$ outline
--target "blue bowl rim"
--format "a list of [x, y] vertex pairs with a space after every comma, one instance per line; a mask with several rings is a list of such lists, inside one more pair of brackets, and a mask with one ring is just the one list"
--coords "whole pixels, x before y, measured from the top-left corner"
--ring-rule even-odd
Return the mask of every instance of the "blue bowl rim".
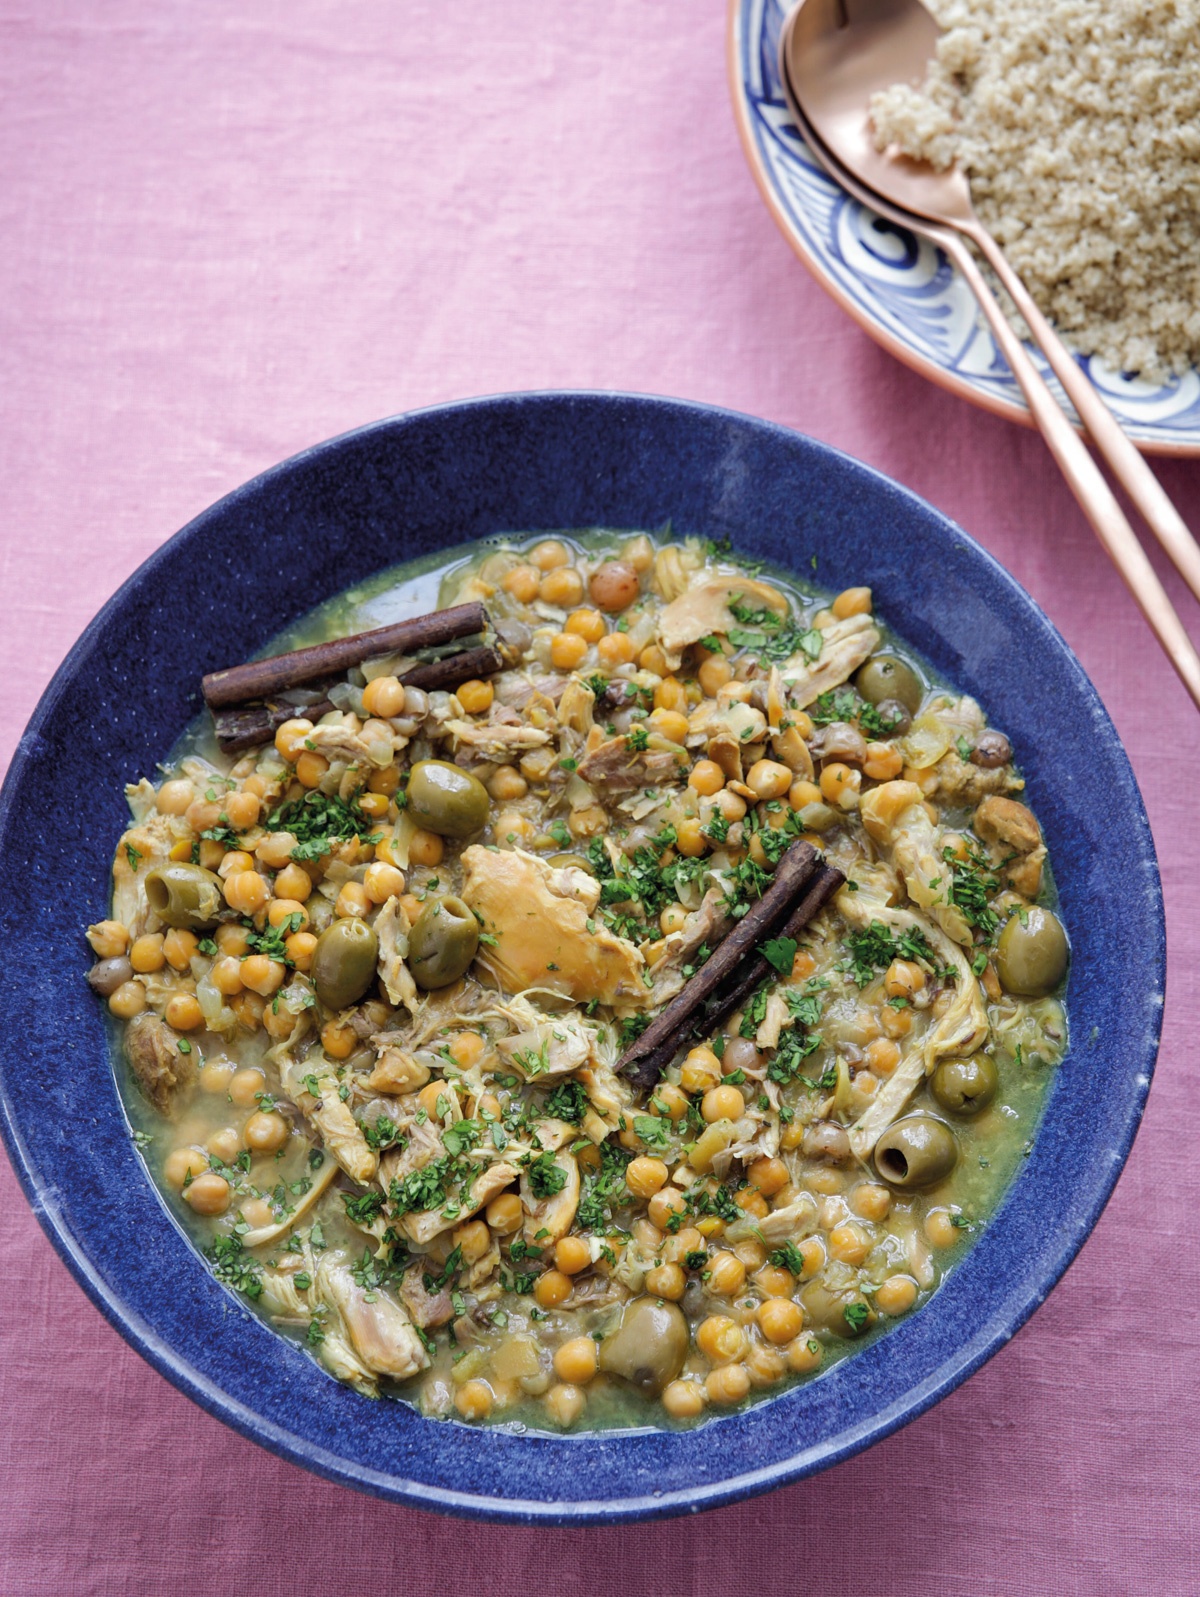
[[[440, 1488], [354, 1465], [264, 1418], [193, 1368], [104, 1282], [55, 1205], [53, 1189], [38, 1186], [12, 1109], [0, 1061], [0, 1137], [36, 1218], [70, 1273], [111, 1325], [158, 1373], [210, 1414], [253, 1442], [336, 1483], [408, 1506], [466, 1518], [522, 1524], [581, 1526], [661, 1519], [720, 1507], [801, 1479], [840, 1463], [916, 1419], [967, 1379], [1020, 1330], [1074, 1261], [1112, 1195], [1142, 1119], [1157, 1056], [1160, 1029], [1147, 1036], [1109, 1165], [1093, 1182], [1089, 1202], [1059, 1234], [1059, 1251], [1017, 1310], [993, 1315], [967, 1344], [960, 1344], [929, 1379], [889, 1407], [840, 1432], [827, 1443], [777, 1463], [708, 1485], [667, 1493], [570, 1502], [491, 1497]], [[642, 405], [720, 420], [814, 448], [854, 474], [945, 523], [1021, 606], [1029, 608], [1063, 656], [1115, 757], [1123, 763], [1134, 805], [1129, 820], [1147, 871], [1147, 889], [1158, 938], [1145, 955], [1160, 994], [1165, 994], [1166, 950], [1161, 880], [1150, 825], [1127, 753], [1095, 689], [1069, 645], [1040, 606], [987, 550], [926, 500], [876, 469], [833, 446], [773, 422], [725, 407], [669, 396], [617, 390], [551, 389], [481, 395], [410, 410], [354, 428], [310, 446], [249, 479], [200, 512], [155, 550], [117, 589], [79, 635], [45, 689], [18, 743], [0, 791], [0, 840], [19, 799], [22, 773], [31, 756], [29, 751], [66, 688], [75, 656], [103, 632], [128, 595], [154, 576], [178, 542], [202, 531], [208, 522], [303, 464], [361, 438], [446, 415], [505, 406], [555, 405], [582, 401], [605, 406]]]

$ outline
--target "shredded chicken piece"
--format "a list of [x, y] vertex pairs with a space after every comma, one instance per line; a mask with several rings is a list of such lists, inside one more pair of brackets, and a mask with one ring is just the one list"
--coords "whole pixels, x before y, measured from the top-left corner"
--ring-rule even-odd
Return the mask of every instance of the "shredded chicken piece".
[[341, 761], [351, 766], [384, 768], [392, 761], [393, 749], [391, 740], [381, 738], [368, 742], [341, 723], [321, 723], [306, 735], [306, 744], [333, 764]]
[[403, 1380], [429, 1367], [430, 1359], [404, 1308], [386, 1293], [377, 1289], [369, 1294], [356, 1283], [344, 1253], [337, 1249], [323, 1256], [316, 1269], [315, 1290], [340, 1315], [356, 1354], [371, 1372], [397, 1380]]
[[936, 925], [914, 910], [889, 906], [890, 872], [861, 867], [856, 870], [857, 892], [843, 888], [835, 900], [838, 910], [852, 927], [863, 930], [877, 920], [891, 932], [921, 930], [937, 957], [955, 970], [955, 998], [946, 1012], [904, 1056], [892, 1075], [885, 1081], [863, 1115], [848, 1131], [855, 1156], [865, 1159], [884, 1130], [897, 1118], [923, 1078], [932, 1072], [943, 1058], [965, 1057], [982, 1047], [990, 1032], [982, 991], [961, 948]]
[[401, 1280], [399, 1291], [401, 1299], [416, 1325], [426, 1330], [447, 1324], [454, 1314], [454, 1308], [448, 1286], [443, 1285], [432, 1293], [424, 1286], [424, 1277], [428, 1268], [426, 1264], [418, 1263], [406, 1271]]
[[1034, 899], [1040, 889], [1043, 863], [1046, 857], [1040, 826], [1030, 810], [1016, 801], [1000, 796], [988, 796], [980, 803], [974, 812], [973, 827], [982, 840], [999, 848], [1004, 856], [1015, 855], [1003, 864], [1002, 873], [1013, 889], [1028, 899]]
[[692, 965], [697, 950], [706, 945], [712, 950], [724, 935], [730, 924], [726, 893], [722, 889], [714, 887], [707, 891], [698, 909], [689, 914], [680, 930], [669, 935], [665, 940], [662, 955], [653, 967], [652, 1006], [658, 1010], [679, 993], [687, 980], [683, 969]]
[[445, 724], [446, 731], [452, 734], [459, 744], [485, 753], [490, 757], [505, 760], [515, 752], [523, 752], [544, 746], [551, 741], [551, 733], [530, 725], [506, 725], [490, 723], [481, 724], [458, 719], [449, 719]]
[[392, 1006], [403, 1006], [415, 1015], [419, 1001], [416, 984], [405, 962], [408, 951], [408, 938], [412, 927], [398, 896], [392, 896], [384, 903], [374, 923], [374, 927], [378, 940], [378, 972]]
[[756, 1046], [761, 1050], [773, 1049], [778, 1046], [782, 1030], [790, 1024], [791, 1016], [785, 999], [780, 992], [772, 990], [768, 997], [764, 1018], [757, 1030], [755, 1037]]
[[519, 1178], [520, 1172], [516, 1166], [503, 1161], [497, 1161], [484, 1169], [468, 1186], [464, 1187], [455, 1199], [456, 1215], [449, 1219], [445, 1217], [442, 1206], [435, 1209], [410, 1213], [401, 1219], [400, 1226], [417, 1245], [424, 1246], [441, 1232], [468, 1219]]
[[[366, 1083], [371, 1090], [384, 1093], [407, 1094], [425, 1084], [429, 1077], [429, 1070], [415, 1059], [412, 1054], [398, 1047], [389, 1045], [382, 1048], [378, 1054], [376, 1063]], [[378, 1046], [384, 1033], [372, 1039]]]
[[682, 782], [690, 767], [685, 748], [655, 733], [648, 733], [646, 748], [632, 748], [624, 735], [608, 739], [586, 754], [579, 767], [579, 776], [591, 786], [613, 794], [641, 791], [647, 788]]
[[666, 606], [658, 618], [659, 637], [663, 650], [676, 656], [686, 647], [709, 635], [724, 635], [740, 624], [729, 607], [732, 601], [752, 610], [765, 608], [782, 619], [789, 615], [788, 600], [779, 590], [759, 581], [746, 577], [726, 576], [696, 584]]
[[155, 1015], [145, 1011], [130, 1021], [125, 1032], [125, 1050], [132, 1070], [145, 1097], [159, 1113], [170, 1119], [177, 1118], [182, 1100], [190, 1091], [196, 1080], [195, 1052], [179, 1053], [177, 1034]]
[[290, 1060], [281, 1071], [284, 1090], [323, 1138], [326, 1150], [355, 1182], [363, 1186], [375, 1176], [378, 1166], [378, 1157], [368, 1145], [348, 1106], [338, 1097], [338, 1083], [332, 1074], [316, 1077], [320, 1097], [312, 1093], [304, 1078], [316, 1072], [305, 1070], [305, 1065]]
[[[646, 990], [641, 978], [645, 960], [635, 946], [596, 921], [591, 923], [587, 905], [561, 893], [562, 878], [536, 857], [519, 850], [492, 851], [475, 844], [462, 852], [463, 898], [496, 944], [481, 946], [476, 962], [512, 994], [536, 988], [557, 992], [579, 1003], [589, 1002], [645, 1004]], [[575, 876], [587, 873], [566, 872], [573, 887]]]
[[929, 913], [948, 936], [965, 947], [973, 944], [973, 931], [961, 909], [948, 900], [948, 888], [952, 878], [951, 866], [939, 856], [939, 833], [925, 808], [922, 789], [911, 781], [888, 781], [864, 794], [860, 802], [860, 812], [869, 835], [882, 846], [892, 850], [892, 860], [902, 877], [910, 900]]
[[562, 726], [585, 737], [592, 728], [595, 696], [591, 689], [577, 679], [573, 679], [564, 689], [557, 709], [557, 721]]
[[541, 1246], [561, 1238], [571, 1227], [578, 1207], [581, 1183], [577, 1161], [571, 1154], [560, 1151], [554, 1155], [553, 1163], [564, 1175], [566, 1181], [559, 1191], [542, 1198], [535, 1196], [528, 1171], [522, 1174], [520, 1184], [521, 1199], [526, 1212], [523, 1234], [527, 1242]]
[[578, 1020], [565, 1017], [544, 1022], [531, 1029], [500, 1040], [496, 1049], [528, 1080], [552, 1079], [572, 1073], [593, 1056], [595, 1045], [595, 1031]]
[[860, 614], [841, 620], [834, 620], [822, 629], [824, 639], [820, 654], [815, 662], [802, 652], [793, 655], [781, 668], [781, 674], [788, 686], [790, 703], [801, 708], [808, 706], [822, 694], [843, 684], [879, 645], [880, 635], [870, 615]]

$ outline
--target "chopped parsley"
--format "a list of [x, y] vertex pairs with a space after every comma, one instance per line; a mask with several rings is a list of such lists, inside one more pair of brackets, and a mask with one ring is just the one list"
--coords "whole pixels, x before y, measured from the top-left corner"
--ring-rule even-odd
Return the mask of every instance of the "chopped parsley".
[[292, 858], [297, 861], [316, 860], [329, 853], [337, 842], [357, 838], [367, 841], [379, 841], [374, 820], [364, 814], [354, 798], [347, 801], [315, 790], [279, 807], [267, 818], [266, 827], [270, 832], [288, 831], [297, 837], [297, 845], [292, 851]]
[[938, 961], [923, 932], [917, 927], [893, 937], [882, 922], [873, 921], [868, 928], [852, 931], [845, 937], [849, 957], [839, 963], [838, 968], [849, 974], [856, 985], [864, 988], [873, 980], [876, 972], [886, 969], [894, 959], [901, 958], [924, 963], [935, 971], [939, 969]]
[[244, 1251], [241, 1235], [234, 1233], [218, 1236], [205, 1251], [215, 1276], [252, 1299], [257, 1299], [262, 1293], [261, 1267], [253, 1257]]
[[579, 1081], [571, 1079], [559, 1083], [547, 1097], [544, 1107], [545, 1115], [578, 1125], [588, 1108], [588, 1099], [586, 1091]]
[[766, 960], [784, 977], [790, 976], [793, 964], [799, 945], [797, 940], [789, 937], [777, 937], [771, 939], [762, 945], [759, 951]]
[[132, 844], [125, 843], [125, 852], [130, 868], [135, 874], [138, 870], [143, 856]]
[[612, 1209], [620, 1204], [625, 1192], [625, 1169], [632, 1156], [616, 1145], [607, 1141], [599, 1146], [601, 1162], [600, 1170], [586, 1176], [576, 1218], [580, 1230], [599, 1232], [606, 1230], [612, 1218]]
[[866, 1303], [850, 1303], [843, 1310], [844, 1319], [853, 1332], [857, 1334], [864, 1328], [869, 1318], [870, 1311]]
[[805, 1271], [805, 1260], [798, 1246], [792, 1242], [787, 1242], [781, 1247], [774, 1250], [769, 1254], [768, 1261], [773, 1267], [785, 1269], [798, 1278]]
[[532, 1161], [527, 1168], [527, 1172], [530, 1188], [535, 1198], [542, 1199], [548, 1198], [562, 1190], [566, 1183], [567, 1173], [558, 1165], [550, 1152], [545, 1152]]

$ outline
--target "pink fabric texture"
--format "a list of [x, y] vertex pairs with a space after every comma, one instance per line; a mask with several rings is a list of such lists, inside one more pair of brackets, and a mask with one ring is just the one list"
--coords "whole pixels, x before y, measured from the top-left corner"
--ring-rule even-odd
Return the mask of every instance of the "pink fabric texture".
[[[222, 493], [303, 446], [386, 414], [470, 394], [554, 386], [628, 388], [711, 401], [765, 416], [838, 445], [921, 492], [980, 539], [1044, 605], [1083, 660], [1127, 744], [1150, 811], [1166, 885], [1171, 958], [1163, 1052], [1143, 1130], [1108, 1211], [1060, 1288], [1006, 1350], [937, 1409], [867, 1453], [807, 1483], [693, 1520], [588, 1532], [470, 1527], [335, 1488], [236, 1437], [176, 1392], [132, 1353], [69, 1279], [0, 1160], [0, 1592], [7, 1596], [252, 1590], [264, 1596], [371, 1592], [888, 1594], [1183, 1594], [1200, 1590], [1200, 1512], [1197, 1508], [1200, 1170], [1192, 1150], [1199, 850], [1195, 715], [1035, 435], [949, 398], [878, 350], [809, 279], [766, 215], [738, 145], [725, 81], [723, 8], [615, 0], [587, 7], [498, 0], [374, 1], [0, 0], [0, 583], [0, 762], [5, 762], [52, 671], [99, 605], [167, 536]], [[1169, 462], [1161, 475], [1187, 517], [1200, 527], [1200, 463]], [[1166, 584], [1195, 632], [1196, 610], [1170, 573]]]

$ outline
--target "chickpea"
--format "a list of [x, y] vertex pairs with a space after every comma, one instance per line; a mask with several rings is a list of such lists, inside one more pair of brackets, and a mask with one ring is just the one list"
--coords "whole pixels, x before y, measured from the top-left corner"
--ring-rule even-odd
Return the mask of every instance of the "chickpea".
[[912, 1012], [908, 1009], [897, 1009], [886, 1005], [880, 1012], [880, 1023], [887, 1036], [893, 1039], [907, 1035], [912, 1025]]
[[720, 1296], [733, 1296], [742, 1290], [746, 1279], [746, 1267], [734, 1253], [723, 1250], [713, 1255], [709, 1261], [706, 1284], [710, 1292]]
[[740, 1363], [730, 1363], [710, 1371], [705, 1380], [705, 1392], [709, 1402], [723, 1406], [728, 1406], [741, 1402], [748, 1395], [750, 1388], [750, 1377], [745, 1365]]
[[375, 678], [367, 684], [363, 691], [363, 706], [368, 716], [388, 720], [402, 714], [405, 706], [405, 688], [395, 675], [384, 675]]
[[590, 1247], [582, 1237], [571, 1235], [558, 1239], [554, 1251], [554, 1260], [556, 1268], [565, 1275], [572, 1276], [589, 1267], [592, 1261]]
[[191, 781], [183, 778], [165, 781], [156, 793], [156, 807], [159, 813], [176, 817], [184, 815], [196, 796], [195, 789]]
[[650, 713], [645, 724], [647, 729], [675, 743], [682, 743], [688, 735], [690, 728], [688, 716], [678, 710], [657, 708]]
[[601, 663], [610, 670], [632, 661], [635, 653], [633, 644], [626, 633], [614, 631], [607, 634], [596, 645]]
[[412, 864], [418, 866], [433, 867], [441, 863], [444, 852], [444, 843], [440, 835], [417, 828], [411, 836], [409, 846], [409, 856]]
[[891, 1197], [887, 1189], [879, 1184], [867, 1183], [857, 1187], [851, 1192], [849, 1201], [851, 1208], [860, 1217], [873, 1222], [880, 1222], [886, 1217], [890, 1209]]
[[676, 1263], [665, 1263], [647, 1271], [645, 1277], [646, 1292], [669, 1301], [677, 1301], [683, 1296], [687, 1283], [687, 1278], [683, 1269]]
[[787, 1369], [786, 1358], [778, 1348], [767, 1343], [755, 1341], [748, 1347], [744, 1362], [752, 1387], [763, 1388], [774, 1384], [782, 1379]]
[[253, 1228], [274, 1224], [275, 1216], [269, 1204], [261, 1198], [250, 1198], [243, 1203], [240, 1208], [240, 1216]]
[[469, 1265], [478, 1262], [488, 1251], [492, 1244], [491, 1236], [485, 1222], [475, 1219], [458, 1226], [452, 1234], [452, 1242], [454, 1246], [461, 1248], [463, 1261]]
[[534, 1286], [534, 1297], [541, 1308], [557, 1307], [566, 1301], [572, 1290], [572, 1279], [558, 1269], [550, 1269], [539, 1275]]
[[953, 1225], [950, 1212], [945, 1209], [937, 1209], [929, 1212], [924, 1220], [924, 1231], [931, 1244], [938, 1249], [947, 1249], [954, 1246], [961, 1240], [962, 1234], [961, 1230]]
[[596, 643], [607, 634], [607, 625], [602, 615], [596, 610], [585, 608], [574, 610], [565, 623], [564, 631], [582, 636], [588, 643]]
[[235, 1105], [239, 1107], [249, 1108], [255, 1105], [259, 1095], [266, 1090], [266, 1078], [260, 1070], [253, 1068], [244, 1068], [236, 1071], [229, 1083], [229, 1096]]
[[681, 1085], [685, 1091], [692, 1093], [704, 1091], [721, 1083], [721, 1062], [713, 1051], [706, 1047], [692, 1048], [686, 1057], [681, 1072]]
[[502, 1193], [491, 1201], [486, 1207], [485, 1214], [489, 1228], [499, 1235], [509, 1235], [518, 1230], [523, 1221], [523, 1208], [519, 1196], [514, 1193]]
[[183, 972], [189, 969], [192, 957], [198, 952], [199, 940], [191, 931], [173, 928], [166, 933], [163, 939], [163, 953], [167, 963], [177, 972]]
[[230, 999], [230, 1007], [241, 1025], [251, 1032], [261, 1024], [266, 1002], [259, 994], [244, 991]]
[[672, 1122], [677, 1122], [687, 1114], [689, 1106], [689, 1100], [679, 1087], [664, 1082], [655, 1088], [650, 1101], [660, 1114], [665, 1114]]
[[551, 1417], [561, 1428], [567, 1428], [579, 1418], [586, 1406], [586, 1395], [579, 1387], [568, 1383], [560, 1383], [551, 1387], [544, 1400], [545, 1405]]
[[520, 565], [513, 568], [505, 577], [502, 584], [505, 590], [521, 604], [530, 604], [537, 597], [540, 579], [540, 575], [537, 569], [529, 565]]
[[282, 962], [273, 960], [262, 954], [251, 954], [241, 962], [241, 977], [243, 986], [264, 997], [270, 997], [282, 986], [287, 974], [287, 968]]
[[746, 1347], [746, 1337], [741, 1327], [729, 1315], [711, 1315], [701, 1322], [695, 1333], [696, 1345], [710, 1361], [717, 1364], [740, 1359]]
[[674, 1380], [664, 1389], [661, 1399], [663, 1406], [671, 1417], [677, 1419], [694, 1418], [703, 1412], [706, 1402], [705, 1390], [698, 1380], [688, 1378]]
[[544, 573], [567, 565], [571, 557], [569, 549], [561, 541], [554, 539], [540, 541], [530, 552], [528, 558], [531, 564], [539, 571]]
[[734, 1202], [744, 1212], [758, 1218], [765, 1218], [769, 1212], [769, 1205], [761, 1193], [753, 1188], [746, 1188], [741, 1190], [735, 1195]]
[[772, 1297], [760, 1304], [757, 1313], [759, 1325], [766, 1340], [775, 1346], [781, 1346], [793, 1340], [802, 1329], [804, 1316], [801, 1307], [789, 1298]]
[[640, 585], [638, 572], [630, 562], [623, 560], [610, 560], [602, 563], [591, 577], [589, 584], [589, 591], [592, 601], [599, 610], [612, 613], [625, 609], [640, 596]]
[[233, 1191], [226, 1179], [212, 1171], [207, 1171], [197, 1176], [183, 1190], [183, 1196], [196, 1213], [207, 1216], [218, 1216], [228, 1209]]
[[757, 1272], [754, 1279], [756, 1284], [766, 1297], [771, 1298], [775, 1297], [786, 1298], [790, 1297], [795, 1288], [796, 1282], [791, 1272], [781, 1267], [767, 1264]]
[[89, 927], [86, 935], [94, 953], [99, 959], [117, 958], [123, 956], [130, 946], [130, 936], [124, 925], [116, 920], [104, 920]]
[[648, 1198], [652, 1196], [665, 1186], [669, 1175], [668, 1166], [660, 1159], [643, 1155], [632, 1160], [626, 1168], [625, 1177], [629, 1190], [639, 1197]]
[[889, 997], [902, 997], [910, 1001], [919, 993], [923, 991], [926, 985], [926, 975], [920, 966], [914, 962], [896, 959], [892, 961], [885, 975], [885, 990]]
[[449, 1083], [435, 1079], [422, 1088], [418, 1096], [419, 1103], [431, 1119], [442, 1120], [456, 1097], [454, 1089]]
[[901, 754], [885, 742], [872, 742], [867, 744], [867, 752], [863, 767], [864, 775], [876, 781], [887, 781], [899, 777], [903, 768], [903, 760]]
[[164, 946], [164, 938], [162, 934], [146, 934], [134, 940], [129, 951], [129, 960], [135, 972], [148, 974], [160, 971], [165, 963]]
[[525, 796], [528, 791], [528, 783], [516, 768], [510, 765], [503, 765], [496, 768], [485, 784], [491, 797], [499, 802], [510, 802]]
[[310, 917], [303, 903], [298, 900], [281, 897], [271, 899], [267, 909], [268, 924], [273, 927], [280, 927], [287, 921], [297, 918], [293, 925], [293, 929], [298, 930], [308, 926]]
[[733, 679], [733, 669], [722, 654], [712, 654], [701, 663], [698, 672], [699, 683], [706, 696], [715, 698], [722, 687]]
[[866, 1061], [873, 1074], [887, 1076], [893, 1073], [900, 1061], [900, 1049], [894, 1041], [884, 1038], [879, 1038], [869, 1044], [865, 1052]]
[[713, 805], [726, 821], [731, 825], [744, 818], [747, 812], [746, 801], [736, 794], [726, 789], [714, 796]]
[[211, 1094], [227, 1094], [235, 1069], [234, 1065], [228, 1060], [216, 1059], [202, 1065], [199, 1075], [199, 1084], [202, 1090]]
[[542, 577], [539, 587], [539, 598], [546, 604], [562, 609], [569, 609], [578, 605], [582, 599], [584, 589], [582, 576], [573, 568], [566, 566], [554, 569]]
[[371, 903], [377, 905], [383, 905], [390, 897], [399, 897], [404, 891], [406, 883], [403, 872], [393, 865], [376, 861], [367, 866], [362, 885]]
[[558, 633], [552, 638], [550, 646], [550, 662], [556, 669], [571, 671], [581, 665], [587, 654], [588, 643], [576, 633]]
[[910, 1276], [897, 1274], [887, 1278], [878, 1288], [875, 1294], [875, 1305], [879, 1311], [890, 1316], [898, 1316], [908, 1311], [915, 1303], [918, 1291], [916, 1282]]
[[781, 798], [788, 793], [792, 783], [792, 773], [786, 765], [767, 759], [760, 759], [751, 766], [746, 778], [747, 785], [755, 792], [759, 800], [766, 801]]
[[290, 1134], [290, 1126], [285, 1117], [277, 1112], [259, 1110], [249, 1117], [243, 1129], [243, 1137], [248, 1148], [254, 1153], [274, 1153], [284, 1145]]
[[827, 803], [844, 809], [850, 807], [861, 785], [861, 773], [840, 762], [832, 762], [822, 769], [819, 783], [821, 795]]
[[704, 1094], [701, 1105], [702, 1117], [710, 1124], [722, 1119], [736, 1120], [740, 1118], [744, 1110], [744, 1097], [736, 1086], [726, 1084], [711, 1088]]
[[204, 1024], [204, 1014], [198, 1001], [193, 994], [174, 994], [165, 1005], [164, 1018], [169, 1026], [178, 1031], [185, 1032], [195, 1030]]
[[669, 670], [663, 650], [656, 644], [650, 644], [643, 648], [638, 657], [639, 665], [643, 671], [658, 677], [662, 677], [668, 674]]
[[285, 948], [297, 971], [304, 973], [309, 971], [318, 940], [316, 936], [309, 932], [294, 932], [285, 939]]
[[188, 807], [185, 818], [192, 831], [198, 834], [206, 830], [215, 828], [218, 824], [222, 806], [214, 801], [196, 799]]
[[369, 793], [392, 797], [398, 789], [400, 780], [400, 772], [398, 766], [394, 763], [380, 769], [373, 770], [367, 782], [367, 788]]
[[655, 1193], [649, 1201], [647, 1212], [651, 1222], [661, 1230], [665, 1231], [673, 1215], [686, 1212], [686, 1201], [683, 1194], [677, 1188], [667, 1187]]
[[579, 1336], [564, 1342], [555, 1352], [553, 1361], [555, 1373], [562, 1382], [582, 1386], [595, 1376], [598, 1366], [598, 1347], [590, 1336]]
[[786, 1185], [790, 1179], [786, 1165], [777, 1158], [761, 1158], [752, 1163], [747, 1173], [750, 1184], [766, 1197], [772, 1197]]
[[265, 907], [271, 896], [270, 889], [264, 877], [257, 871], [249, 869], [237, 872], [227, 877], [224, 884], [224, 895], [229, 907], [241, 914], [252, 915]]
[[871, 613], [872, 605], [872, 590], [868, 587], [853, 587], [844, 590], [836, 596], [831, 607], [834, 616], [839, 619], [845, 619], [855, 615]]
[[824, 802], [821, 788], [815, 783], [806, 779], [793, 782], [789, 790], [789, 806], [794, 812], [805, 808], [811, 804]]
[[693, 767], [688, 780], [689, 787], [702, 796], [711, 797], [721, 791], [725, 784], [725, 773], [714, 761], [707, 759], [700, 759]]
[[661, 912], [659, 918], [659, 926], [664, 936], [669, 936], [683, 929], [688, 917], [688, 912], [682, 904], [674, 903], [666, 906]]
[[262, 801], [255, 793], [247, 791], [230, 793], [225, 800], [224, 812], [232, 829], [239, 832], [247, 830], [255, 826], [259, 819], [262, 807]]
[[326, 757], [315, 751], [306, 750], [298, 755], [295, 764], [295, 776], [302, 786], [310, 790], [316, 789], [329, 769], [329, 762]]
[[108, 1006], [112, 1014], [118, 1018], [126, 1020], [131, 1019], [145, 1009], [147, 1000], [144, 986], [136, 980], [128, 980], [118, 986], [108, 998]]
[[832, 1257], [846, 1264], [859, 1265], [864, 1262], [872, 1247], [872, 1240], [860, 1225], [850, 1221], [835, 1226], [829, 1233], [829, 1251]]
[[222, 855], [217, 867], [217, 874], [224, 880], [239, 872], [252, 870], [254, 866], [254, 858], [244, 850], [229, 850]]
[[287, 763], [293, 764], [304, 751], [305, 742], [310, 736], [314, 728], [312, 722], [303, 718], [295, 718], [286, 722], [276, 730], [274, 742], [277, 751]]
[[361, 918], [369, 914], [374, 904], [364, 884], [351, 880], [344, 882], [335, 903], [335, 915], [341, 918]]
[[818, 1339], [813, 1335], [805, 1336], [801, 1335], [787, 1349], [788, 1364], [792, 1371], [798, 1373], [808, 1373], [818, 1368], [822, 1360], [822, 1346]]
[[481, 1421], [490, 1415], [493, 1405], [493, 1394], [486, 1382], [478, 1379], [467, 1380], [454, 1394], [454, 1403], [458, 1412], [463, 1419], [473, 1422]]
[[163, 1174], [168, 1184], [181, 1189], [189, 1177], [194, 1179], [208, 1170], [209, 1166], [207, 1155], [193, 1147], [181, 1147], [173, 1150], [167, 1157], [163, 1165]]

